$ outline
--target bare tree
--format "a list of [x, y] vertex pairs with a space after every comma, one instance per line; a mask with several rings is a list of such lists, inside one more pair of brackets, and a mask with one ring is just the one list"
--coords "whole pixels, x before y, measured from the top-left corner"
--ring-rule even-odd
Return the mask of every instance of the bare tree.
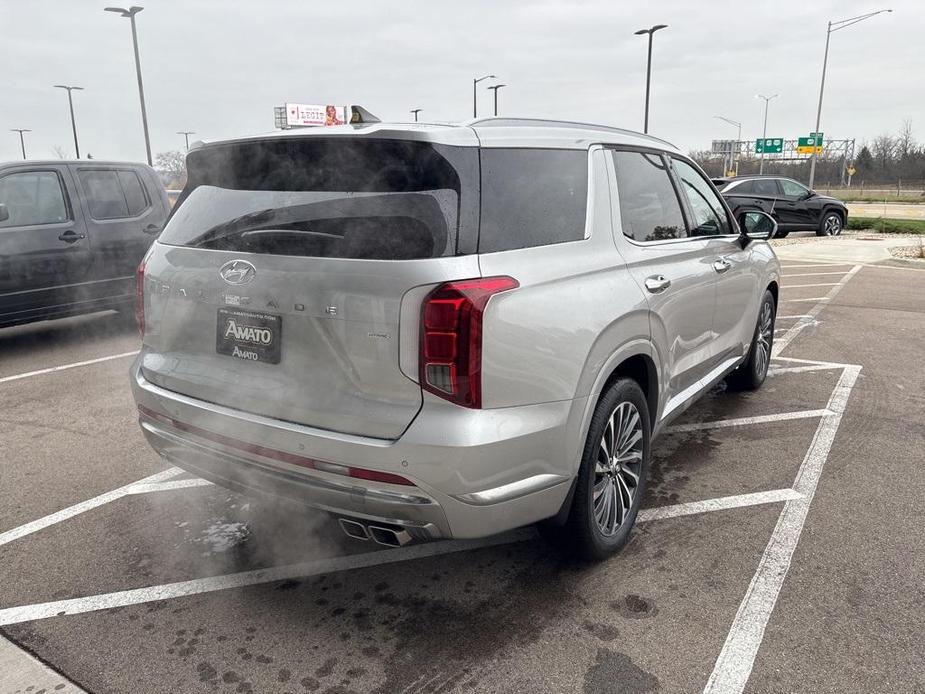
[[172, 187], [181, 188], [186, 183], [186, 167], [185, 154], [176, 150], [163, 152], [156, 155], [154, 165], [155, 170], [159, 173], [167, 186]]
[[907, 119], [903, 121], [903, 125], [895, 141], [896, 153], [900, 158], [906, 158], [915, 151], [916, 144], [912, 129], [912, 122]]
[[890, 164], [897, 150], [897, 142], [893, 137], [887, 134], [883, 134], [876, 137], [872, 142], [870, 148], [876, 162], [882, 169], [886, 169]]
[[68, 155], [65, 149], [59, 145], [56, 145], [51, 148], [51, 150], [57, 159], [67, 159]]

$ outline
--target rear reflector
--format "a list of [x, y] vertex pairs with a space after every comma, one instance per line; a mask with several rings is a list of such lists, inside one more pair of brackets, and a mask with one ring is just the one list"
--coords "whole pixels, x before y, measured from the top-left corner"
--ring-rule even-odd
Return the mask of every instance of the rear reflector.
[[140, 415], [144, 418], [162, 423], [178, 430], [183, 431], [232, 449], [238, 450], [266, 458], [302, 467], [359, 479], [408, 486], [415, 486], [413, 482], [399, 475], [378, 471], [326, 462], [246, 442], [213, 432], [182, 422], [171, 417], [154, 411], [142, 405], [137, 405]]
[[489, 300], [495, 294], [517, 288], [520, 284], [508, 275], [450, 282], [438, 286], [427, 296], [422, 307], [421, 332], [419, 355], [420, 381], [424, 389], [459, 405], [479, 409], [481, 404], [482, 317]]

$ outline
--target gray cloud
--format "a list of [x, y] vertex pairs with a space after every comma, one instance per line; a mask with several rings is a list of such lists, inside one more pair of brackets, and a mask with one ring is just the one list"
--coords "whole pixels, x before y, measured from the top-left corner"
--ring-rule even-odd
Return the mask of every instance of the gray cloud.
[[[424, 120], [454, 121], [471, 116], [471, 77], [493, 71], [509, 86], [500, 91], [501, 114], [566, 118], [641, 129], [645, 70], [645, 39], [631, 32], [657, 22], [671, 25], [656, 35], [650, 131], [686, 149], [708, 147], [710, 139], [735, 135], [735, 129], [712, 118], [719, 113], [743, 121], [745, 137], [760, 135], [763, 102], [753, 98], [756, 92], [781, 94], [771, 105], [769, 136], [796, 137], [813, 129], [826, 22], [880, 8], [862, 1], [696, 2], [507, 2], [471, 0], [465, 3], [355, 0], [342, 2], [211, 0], [150, 0], [137, 20], [154, 152], [183, 147], [177, 130], [194, 130], [205, 139], [272, 130], [272, 107], [288, 101], [360, 103], [384, 119], [408, 120], [410, 107], [422, 107]], [[6, 68], [0, 107], [0, 160], [19, 158], [18, 138], [7, 129], [26, 126], [29, 157], [50, 157], [56, 145], [73, 152], [65, 94], [50, 85], [68, 82], [86, 87], [74, 96], [82, 151], [98, 158], [143, 159], [144, 152], [128, 21], [102, 11], [103, 0], [0, 0], [0, 60]], [[909, 119], [925, 138], [925, 94], [921, 88], [925, 59], [921, 46], [925, 9], [919, 0], [893, 2], [893, 12], [833, 35], [822, 129], [831, 137], [870, 138]], [[481, 114], [489, 115], [491, 104], [484, 82], [479, 89]]]

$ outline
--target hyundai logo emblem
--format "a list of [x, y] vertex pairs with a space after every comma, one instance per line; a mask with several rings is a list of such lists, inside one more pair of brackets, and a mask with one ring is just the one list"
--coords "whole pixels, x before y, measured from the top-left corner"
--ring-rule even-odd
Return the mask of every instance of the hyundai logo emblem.
[[252, 281], [256, 274], [256, 269], [250, 262], [242, 260], [233, 260], [224, 264], [220, 269], [219, 273], [223, 280], [232, 285], [241, 285], [246, 284]]

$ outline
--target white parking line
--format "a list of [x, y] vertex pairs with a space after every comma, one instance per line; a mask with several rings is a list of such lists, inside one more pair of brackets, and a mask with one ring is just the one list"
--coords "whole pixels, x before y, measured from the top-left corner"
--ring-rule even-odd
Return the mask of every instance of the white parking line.
[[807, 277], [811, 276], [832, 275], [843, 275], [848, 271], [837, 271], [835, 272], [827, 272], [805, 273], [782, 273], [782, 277]]
[[819, 267], [846, 267], [852, 265], [852, 263], [848, 262], [846, 263], [828, 263], [808, 264], [786, 265], [781, 265], [782, 269], [802, 268]]
[[[862, 265], [854, 265], [845, 275], [829, 292], [824, 298], [817, 300], [817, 305], [812, 308], [808, 313], [806, 317], [796, 324], [783, 336], [779, 340], [775, 339], [772, 351], [773, 356], [779, 355], [789, 344], [799, 332], [805, 327], [807, 322], [812, 320], [825, 308], [826, 302], [834, 298], [851, 278], [861, 269]], [[804, 300], [788, 300], [791, 301], [812, 301], [812, 299]]]
[[717, 511], [791, 500], [801, 498], [802, 494], [792, 489], [780, 489], [761, 492], [737, 495], [660, 507], [640, 510], [637, 518], [637, 522], [644, 522]]
[[[85, 613], [229, 589], [401, 562], [535, 539], [537, 534], [531, 527], [479, 540], [460, 540], [436, 542], [358, 554], [314, 560], [297, 564], [275, 567], [96, 595], [0, 609], [0, 626], [4, 626], [53, 617]], [[637, 520], [641, 522], [712, 512], [797, 499], [801, 494], [791, 489], [779, 489], [751, 494], [745, 494], [641, 510]]]
[[833, 286], [837, 286], [837, 283], [814, 283], [812, 284], [788, 285], [784, 285], [785, 289], [805, 288], [814, 287]]
[[842, 368], [841, 365], [823, 365], [809, 365], [789, 367], [770, 367], [767, 373], [768, 376], [775, 376], [788, 373], [798, 373], [837, 369], [838, 368]]
[[793, 315], [780, 315], [776, 316], [776, 321], [783, 320], [800, 319], [809, 318], [813, 318], [808, 314], [795, 314]]
[[138, 355], [138, 350], [135, 351], [122, 353], [79, 362], [72, 363], [4, 377], [0, 377], [0, 384], [36, 376], [100, 363], [113, 360]]
[[829, 301], [829, 297], [810, 297], [812, 298], [794, 299], [785, 299], [784, 302], [820, 302]]
[[800, 419], [831, 416], [832, 412], [827, 409], [813, 409], [809, 410], [797, 411], [713, 421], [689, 423], [669, 426], [663, 432], [667, 434], [722, 428], [743, 426], [763, 423], [785, 421]]
[[178, 468], [173, 467], [143, 479], [97, 496], [0, 534], [0, 546], [31, 534], [132, 493], [132, 489], [137, 485], [161, 482], [183, 472]]
[[785, 579], [824, 466], [829, 454], [850, 394], [861, 370], [861, 366], [848, 366], [844, 370], [830, 398], [827, 406], [834, 414], [821, 420], [796, 477], [794, 489], [804, 496], [786, 502], [749, 587], [740, 605], [723, 647], [704, 690], [705, 694], [740, 694], [746, 686], [768, 622]]
[[127, 494], [133, 495], [175, 490], [203, 486], [213, 486], [213, 483], [201, 478], [191, 478], [179, 480], [171, 480], [164, 482], [139, 482], [129, 486]]

